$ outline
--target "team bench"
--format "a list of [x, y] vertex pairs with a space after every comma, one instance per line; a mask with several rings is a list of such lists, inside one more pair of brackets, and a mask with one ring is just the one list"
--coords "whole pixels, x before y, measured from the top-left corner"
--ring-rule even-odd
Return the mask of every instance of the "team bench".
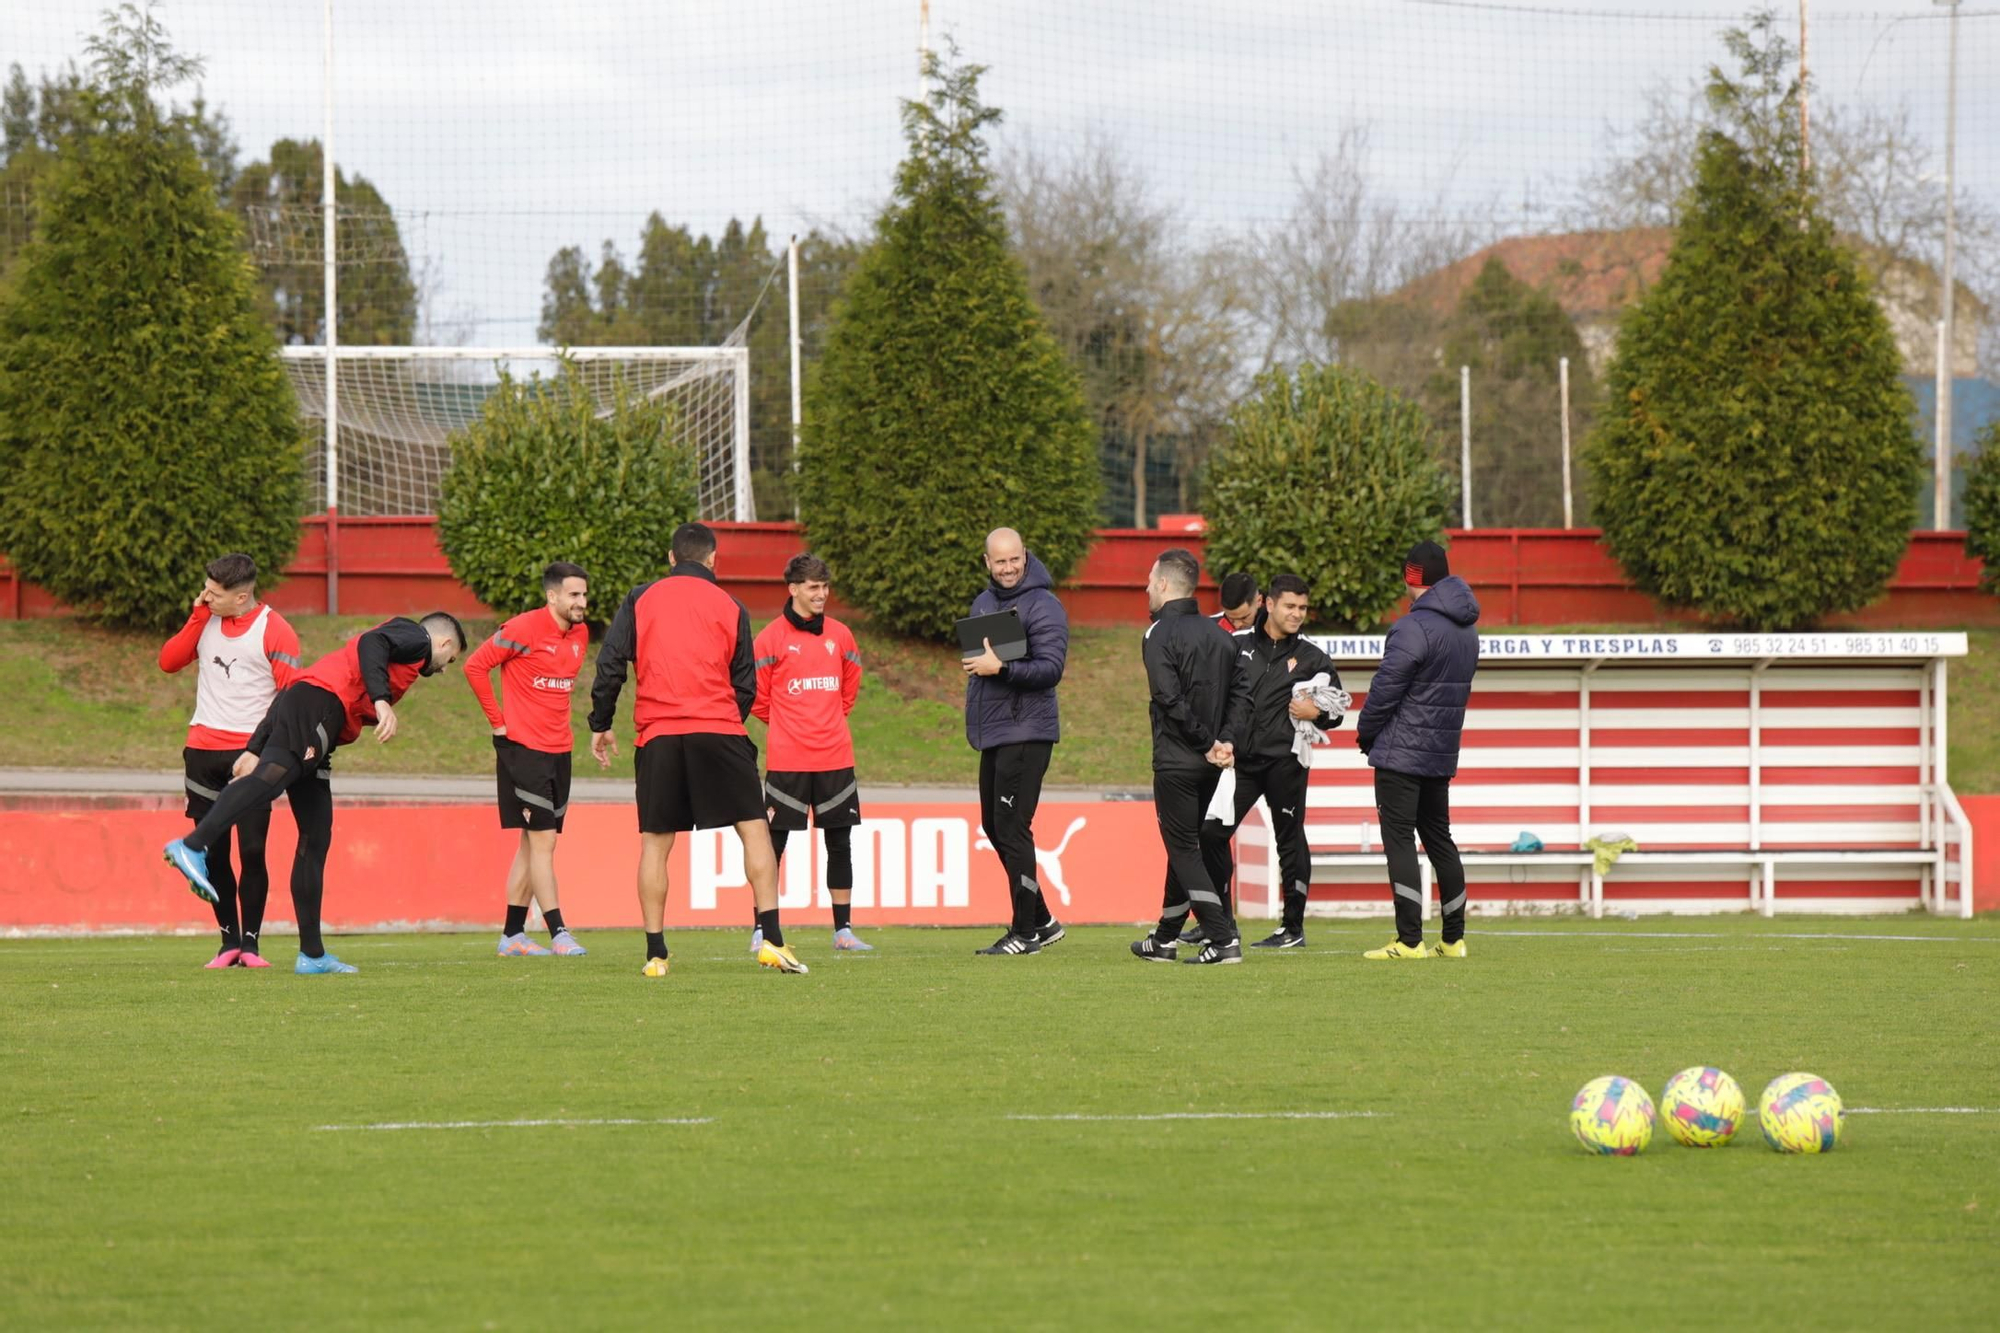
[[[1515, 634], [1482, 636], [1482, 663], [1469, 708], [1459, 774], [1453, 785], [1453, 828], [1465, 858], [1473, 910], [1621, 912], [1884, 912], [1915, 907], [1971, 915], [1971, 828], [1946, 779], [1946, 662], [1967, 652], [1963, 633], [1803, 635]], [[1389, 903], [1369, 768], [1354, 745], [1351, 721], [1314, 752], [1307, 827], [1314, 868], [1309, 910], [1316, 914], [1387, 914]], [[1239, 842], [1239, 892], [1245, 914], [1276, 913], [1280, 876], [1261, 810], [1246, 821]], [[1360, 709], [1381, 649], [1379, 636], [1320, 638]], [[1638, 844], [1600, 876], [1584, 840], [1618, 833]], [[1540, 852], [1509, 851], [1524, 831], [1542, 841]], [[1433, 910], [1428, 861], [1424, 862], [1426, 912]]]

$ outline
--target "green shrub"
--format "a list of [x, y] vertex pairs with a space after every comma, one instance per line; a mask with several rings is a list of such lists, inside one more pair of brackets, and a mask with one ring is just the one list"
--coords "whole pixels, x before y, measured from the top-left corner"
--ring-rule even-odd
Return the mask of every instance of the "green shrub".
[[1000, 115], [977, 101], [978, 66], [934, 66], [929, 100], [905, 105], [908, 150], [877, 238], [848, 280], [806, 397], [797, 497], [813, 549], [831, 564], [840, 594], [887, 627], [909, 633], [943, 636], [986, 580], [980, 558], [988, 530], [1011, 525], [1059, 580], [1086, 552], [1097, 517], [1098, 473], [1095, 436], [1076, 374], [1045, 326], [1007, 241], [980, 132]]
[[508, 615], [542, 603], [541, 572], [553, 560], [575, 561], [591, 575], [591, 623], [607, 624], [629, 588], [666, 572], [672, 531], [698, 514], [697, 465], [692, 449], [675, 438], [676, 416], [667, 402], [647, 399], [617, 381], [608, 413], [601, 410], [576, 363], [565, 359], [554, 379], [519, 380], [504, 375], [475, 422], [452, 438], [452, 460], [441, 481], [439, 539], [455, 575], [487, 606]]
[[1711, 72], [1711, 100], [1736, 122], [1735, 135], [1705, 131], [1672, 250], [1660, 280], [1623, 318], [1602, 416], [1584, 452], [1607, 545], [1638, 587], [1667, 604], [1760, 630], [1801, 628], [1874, 600], [1900, 563], [1914, 518], [1923, 460], [1891, 330], [1850, 253], [1841, 247], [1797, 174], [1796, 89], [1780, 86], [1791, 66], [1787, 46], [1760, 20], [1761, 47], [1740, 31], [1729, 37], [1749, 76], [1743, 85]]
[[116, 624], [159, 627], [180, 623], [201, 584], [203, 565], [225, 552], [244, 551], [272, 577], [295, 552], [304, 493], [301, 428], [271, 332], [258, 313], [255, 277], [234, 220], [218, 206], [214, 182], [187, 137], [151, 94], [197, 68], [167, 51], [157, 27], [129, 28], [114, 10], [106, 36], [93, 43], [97, 79], [85, 94], [91, 132], [72, 135], [37, 180], [34, 233], [11, 266], [0, 307], [0, 546], [21, 574], [84, 612]]
[[1966, 527], [1965, 553], [1982, 559], [1981, 588], [1989, 592], [2000, 592], [2000, 418], [1986, 424], [1978, 434], [1978, 447], [1969, 462], [1960, 457], [1964, 473], [1963, 504]]
[[1259, 376], [1253, 393], [1233, 409], [1224, 440], [1211, 459], [1206, 484], [1207, 556], [1211, 570], [1250, 570], [1265, 584], [1278, 573], [1297, 573], [1309, 583], [1315, 621], [1351, 628], [1377, 625], [1405, 593], [1403, 558], [1414, 543], [1438, 537], [1453, 498], [1450, 482], [1433, 455], [1430, 424], [1418, 406], [1350, 367], [1304, 365], [1293, 374], [1278, 369]]

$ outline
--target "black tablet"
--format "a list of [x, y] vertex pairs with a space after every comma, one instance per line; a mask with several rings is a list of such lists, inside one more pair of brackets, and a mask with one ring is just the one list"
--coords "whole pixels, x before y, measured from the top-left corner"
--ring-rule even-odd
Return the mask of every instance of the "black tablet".
[[1001, 612], [959, 619], [955, 626], [963, 658], [976, 657], [984, 651], [986, 641], [990, 640], [995, 654], [1002, 662], [1016, 660], [1027, 655], [1026, 633], [1017, 611], [1011, 609]]

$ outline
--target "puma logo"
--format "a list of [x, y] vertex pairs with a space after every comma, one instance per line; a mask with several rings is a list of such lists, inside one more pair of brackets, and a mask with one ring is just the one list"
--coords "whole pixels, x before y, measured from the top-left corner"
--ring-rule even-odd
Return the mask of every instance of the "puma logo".
[[226, 678], [232, 678], [231, 673], [234, 659], [229, 661], [225, 661], [218, 655], [212, 658], [212, 663], [223, 670]]
[[1013, 807], [1015, 798], [1010, 795], [1004, 795], [999, 797], [1000, 802], [1006, 806]]
[[1252, 658], [1254, 655], [1252, 651], [1247, 649], [1245, 650], [1241, 650], [1239, 656], [1246, 658]]
[[1296, 813], [1296, 808], [1284, 808], [1279, 812], [1288, 817], [1293, 817]]

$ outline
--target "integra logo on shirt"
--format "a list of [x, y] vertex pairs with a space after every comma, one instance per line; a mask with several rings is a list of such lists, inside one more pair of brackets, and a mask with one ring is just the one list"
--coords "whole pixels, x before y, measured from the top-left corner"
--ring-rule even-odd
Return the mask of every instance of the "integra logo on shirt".
[[573, 691], [575, 682], [573, 677], [555, 677], [542, 675], [532, 677], [531, 685], [536, 689], [568, 693]]
[[839, 687], [839, 678], [835, 676], [818, 676], [814, 677], [794, 677], [787, 682], [787, 693], [793, 695], [813, 691], [836, 691]]

